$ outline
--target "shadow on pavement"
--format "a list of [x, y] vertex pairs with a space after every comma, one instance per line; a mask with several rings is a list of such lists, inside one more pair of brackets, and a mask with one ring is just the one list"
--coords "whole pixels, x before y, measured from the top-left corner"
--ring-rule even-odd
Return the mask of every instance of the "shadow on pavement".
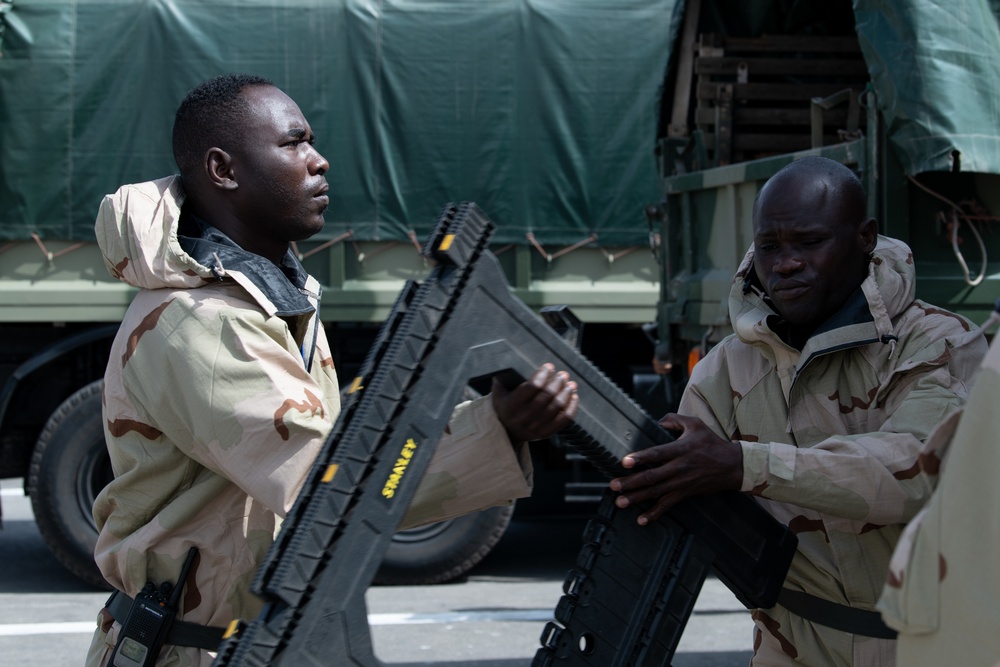
[[469, 578], [479, 579], [502, 578], [520, 580], [563, 580], [568, 572], [573, 567], [582, 544], [582, 537], [589, 515], [568, 515], [539, 517], [515, 518], [497, 545], [484, 560], [469, 573]]
[[14, 520], [4, 519], [3, 528], [0, 532], [0, 551], [3, 555], [4, 568], [0, 580], [0, 593], [57, 593], [100, 592], [100, 590], [87, 585], [65, 569], [55, 558], [43, 540], [34, 521], [30, 520]]

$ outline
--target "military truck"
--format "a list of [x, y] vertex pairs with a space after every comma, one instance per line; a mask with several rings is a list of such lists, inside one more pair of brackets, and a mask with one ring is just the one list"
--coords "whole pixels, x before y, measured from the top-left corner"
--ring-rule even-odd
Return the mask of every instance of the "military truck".
[[[103, 440], [100, 387], [110, 342], [134, 292], [109, 276], [94, 241], [93, 224], [101, 198], [121, 185], [174, 173], [169, 136], [173, 113], [187, 90], [212, 75], [241, 71], [267, 76], [298, 102], [318, 137], [317, 146], [330, 160], [331, 203], [324, 232], [295, 248], [307, 269], [324, 284], [321, 311], [343, 385], [348, 386], [406, 279], [423, 277], [428, 269], [418, 252], [444, 204], [473, 200], [498, 224], [494, 247], [515, 293], [534, 308], [566, 303], [585, 324], [583, 348], [622, 388], [646, 392], [658, 379], [651, 373], [652, 343], [641, 327], [654, 320], [659, 285], [643, 206], [659, 198], [654, 153], [656, 97], [667, 63], [675, 2], [634, 1], [371, 2], [367, 0], [198, 2], [143, 0], [0, 0], [0, 382], [0, 477], [23, 478], [40, 531], [60, 563], [96, 587], [104, 584], [91, 558], [96, 537], [91, 501], [112, 475]], [[461, 575], [490, 551], [510, 519], [511, 509], [497, 509], [398, 535], [379, 576], [386, 582], [439, 582]], [[519, 511], [562, 511], [568, 501], [591, 499], [583, 464], [554, 446], [534, 446], [539, 491]]]
[[848, 165], [860, 175], [869, 195], [869, 213], [880, 221], [880, 232], [908, 242], [917, 266], [917, 296], [984, 324], [997, 306], [1000, 239], [992, 232], [1000, 218], [1000, 133], [996, 111], [1000, 102], [1000, 15], [996, 6], [984, 0], [959, 0], [945, 4], [921, 0], [803, 2], [688, 0], [661, 106], [657, 150], [663, 198], [648, 210], [652, 227], [664, 242], [657, 248], [661, 294], [658, 302], [656, 364], [676, 390], [683, 386], [691, 367], [716, 343], [732, 331], [727, 315], [732, 276], [752, 242], [751, 216], [754, 198], [765, 181], [781, 167], [806, 154], [824, 155]]
[[[168, 131], [173, 111], [188, 87], [224, 71], [249, 71], [270, 77], [298, 101], [331, 163], [332, 203], [324, 232], [295, 250], [324, 285], [322, 313], [342, 378], [348, 382], [404, 281], [427, 271], [417, 249], [444, 202], [475, 200], [500, 227], [494, 245], [515, 294], [533, 307], [568, 304], [584, 323], [583, 352], [655, 415], [675, 406], [691, 365], [730, 330], [726, 306], [732, 274], [751, 242], [750, 212], [756, 191], [775, 170], [803, 154], [823, 154], [846, 163], [861, 174], [883, 232], [909, 242], [918, 264], [918, 296], [983, 322], [996, 302], [994, 222], [1000, 150], [994, 116], [1000, 93], [997, 15], [986, 0], [955, 0], [946, 11], [930, 0], [579, 0], [411, 1], [327, 0], [220, 2], [0, 0], [0, 376], [0, 476], [25, 478], [41, 531], [61, 563], [98, 586], [90, 552], [96, 535], [89, 503], [111, 474], [101, 440], [100, 384], [109, 342], [133, 293], [108, 277], [93, 242], [92, 221], [101, 197], [122, 184], [172, 173]], [[511, 512], [495, 510], [398, 537], [380, 576], [386, 581], [443, 581], [468, 571], [500, 538]], [[568, 501], [593, 499], [593, 477], [555, 444], [536, 448], [536, 494], [517, 511], [567, 511]]]

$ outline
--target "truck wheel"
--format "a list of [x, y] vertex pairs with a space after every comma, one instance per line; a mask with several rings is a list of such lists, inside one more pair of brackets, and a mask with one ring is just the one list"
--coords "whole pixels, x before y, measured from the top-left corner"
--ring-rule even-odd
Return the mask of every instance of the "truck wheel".
[[444, 583], [465, 575], [488, 554], [498, 542], [509, 524], [515, 507], [511, 505], [491, 508], [450, 520], [399, 532], [394, 535], [374, 580], [376, 585], [423, 585]]
[[93, 560], [98, 531], [92, 515], [92, 506], [96, 495], [114, 478], [105, 443], [101, 407], [103, 381], [98, 380], [75, 392], [58, 407], [47, 422], [35, 446], [29, 470], [28, 490], [39, 530], [57, 560], [67, 569], [86, 583], [97, 588], [110, 589]]

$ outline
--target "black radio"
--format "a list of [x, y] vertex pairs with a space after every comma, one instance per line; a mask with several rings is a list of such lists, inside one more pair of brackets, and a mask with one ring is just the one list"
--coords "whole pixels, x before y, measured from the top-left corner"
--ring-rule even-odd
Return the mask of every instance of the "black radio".
[[176, 585], [165, 582], [158, 588], [150, 581], [135, 598], [123, 623], [116, 646], [107, 667], [149, 667], [154, 665], [175, 618], [180, 597], [191, 566], [197, 551], [196, 547], [191, 547]]

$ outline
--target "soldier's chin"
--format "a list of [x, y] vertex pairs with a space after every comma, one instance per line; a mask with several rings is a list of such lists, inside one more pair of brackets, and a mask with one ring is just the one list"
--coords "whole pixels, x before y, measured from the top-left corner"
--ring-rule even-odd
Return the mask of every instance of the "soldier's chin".
[[315, 219], [304, 225], [298, 238], [292, 239], [296, 242], [305, 241], [321, 231], [325, 225], [325, 220], [324, 216], [321, 212]]
[[804, 327], [810, 324], [813, 319], [812, 314], [793, 307], [791, 308], [786, 305], [783, 308], [780, 304], [775, 304], [777, 310], [779, 314], [786, 323], [795, 327]]

